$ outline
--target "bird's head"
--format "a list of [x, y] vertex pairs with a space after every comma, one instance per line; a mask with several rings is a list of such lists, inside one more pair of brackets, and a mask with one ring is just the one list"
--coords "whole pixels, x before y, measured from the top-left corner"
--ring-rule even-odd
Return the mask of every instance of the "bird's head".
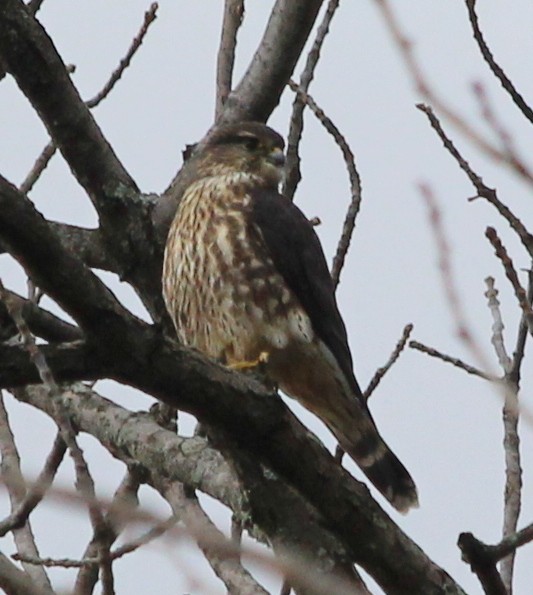
[[203, 175], [225, 175], [231, 172], [240, 172], [253, 175], [259, 178], [268, 186], [277, 187], [282, 178], [285, 163], [283, 139], [277, 132], [265, 125], [257, 122], [244, 122], [220, 127], [209, 139], [204, 149], [200, 155], [200, 170]]

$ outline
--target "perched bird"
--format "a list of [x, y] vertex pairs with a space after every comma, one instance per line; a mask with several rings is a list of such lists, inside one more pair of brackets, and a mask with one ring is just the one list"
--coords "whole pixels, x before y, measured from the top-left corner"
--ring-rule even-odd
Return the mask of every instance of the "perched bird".
[[352, 457], [375, 486], [395, 508], [403, 512], [418, 505], [415, 484], [405, 468], [379, 435], [355, 376], [345, 327], [337, 306], [334, 287], [319, 240], [312, 226], [299, 208], [277, 191], [284, 167], [284, 139], [272, 129], [260, 123], [248, 122], [222, 127], [211, 136], [203, 150], [191, 158], [192, 181], [184, 193], [169, 232], [165, 253], [162, 284], [165, 302], [181, 342], [237, 369], [264, 363], [266, 373], [288, 395], [296, 399], [325, 423], [348, 454]]

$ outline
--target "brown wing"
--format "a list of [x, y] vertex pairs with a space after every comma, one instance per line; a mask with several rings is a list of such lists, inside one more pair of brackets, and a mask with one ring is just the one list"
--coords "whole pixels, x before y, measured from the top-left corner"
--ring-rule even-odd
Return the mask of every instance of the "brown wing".
[[264, 242], [275, 266], [297, 298], [309, 317], [316, 333], [332, 352], [354, 393], [362, 400], [362, 393], [354, 375], [351, 355], [348, 343], [346, 329], [336, 302], [334, 287], [319, 239], [309, 221], [296, 205], [276, 192], [262, 189], [255, 191], [252, 198], [251, 223], [259, 228]]
[[259, 229], [264, 243], [275, 266], [297, 298], [309, 317], [316, 333], [333, 355], [346, 378], [355, 398], [340, 398], [328, 415], [321, 415], [342, 446], [359, 465], [372, 482], [398, 510], [405, 512], [408, 508], [418, 505], [416, 487], [407, 470], [382, 439], [376, 428], [354, 375], [352, 360], [348, 344], [346, 329], [336, 303], [334, 288], [320, 243], [312, 226], [304, 215], [292, 202], [273, 191], [259, 190], [252, 195], [251, 225]]

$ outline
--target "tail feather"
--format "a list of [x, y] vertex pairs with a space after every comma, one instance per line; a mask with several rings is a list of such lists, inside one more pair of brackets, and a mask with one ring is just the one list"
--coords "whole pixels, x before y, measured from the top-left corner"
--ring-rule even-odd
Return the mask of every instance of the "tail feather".
[[385, 443], [380, 439], [380, 448], [376, 451], [376, 455], [371, 462], [367, 462], [357, 456], [357, 449], [353, 449], [351, 444], [344, 442], [340, 442], [341, 446], [358, 465], [372, 483], [399, 512], [406, 513], [411, 508], [415, 508], [419, 506], [416, 486], [407, 469]]
[[415, 508], [419, 506], [416, 486], [408, 471], [380, 436], [369, 412], [365, 432], [356, 432], [350, 431], [350, 418], [343, 418], [340, 423], [328, 423], [329, 427], [343, 449], [358, 465], [372, 483], [392, 505], [401, 513], [406, 513], [411, 508]]

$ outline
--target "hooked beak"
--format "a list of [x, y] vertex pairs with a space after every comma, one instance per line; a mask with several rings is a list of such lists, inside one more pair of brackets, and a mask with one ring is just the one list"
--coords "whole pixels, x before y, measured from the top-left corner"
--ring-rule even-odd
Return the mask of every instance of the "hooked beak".
[[285, 156], [282, 149], [275, 147], [270, 153], [267, 157], [267, 161], [268, 161], [275, 166], [282, 168], [285, 164]]

